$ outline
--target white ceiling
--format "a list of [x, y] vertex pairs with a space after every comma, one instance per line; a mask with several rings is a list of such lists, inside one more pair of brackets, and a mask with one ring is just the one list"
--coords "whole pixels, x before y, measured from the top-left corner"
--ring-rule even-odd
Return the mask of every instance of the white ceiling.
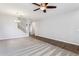
[[18, 14], [22, 14], [26, 17], [32, 18], [33, 19], [37, 19], [43, 17], [49, 16], [52, 15], [52, 16], [56, 15], [60, 15], [66, 13], [72, 12], [78, 10], [79, 10], [79, 3], [50, 3], [47, 5], [54, 5], [58, 7], [55, 9], [49, 9], [48, 8], [47, 13], [44, 13], [40, 10], [36, 11], [32, 11], [37, 8], [39, 8], [31, 3], [0, 3], [0, 12], [6, 14], [8, 14], [14, 16], [18, 16]]

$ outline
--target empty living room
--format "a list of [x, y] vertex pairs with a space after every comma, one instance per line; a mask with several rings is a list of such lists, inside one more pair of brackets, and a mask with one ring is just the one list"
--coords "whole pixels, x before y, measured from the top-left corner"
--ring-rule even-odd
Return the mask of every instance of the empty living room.
[[79, 56], [79, 3], [0, 3], [0, 56]]

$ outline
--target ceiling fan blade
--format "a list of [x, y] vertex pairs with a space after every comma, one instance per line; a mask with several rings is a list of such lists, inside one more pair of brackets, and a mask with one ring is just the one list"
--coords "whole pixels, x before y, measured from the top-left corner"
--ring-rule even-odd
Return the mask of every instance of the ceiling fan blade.
[[38, 8], [34, 10], [32, 11], [36, 11], [40, 9], [41, 8]]
[[36, 3], [31, 3], [37, 6], [41, 6], [40, 5]]
[[52, 8], [56, 8], [56, 6], [47, 6], [48, 10], [50, 8], [51, 9]]
[[49, 3], [45, 3], [46, 7], [48, 4]]
[[46, 10], [43, 10], [44, 13], [46, 13]]

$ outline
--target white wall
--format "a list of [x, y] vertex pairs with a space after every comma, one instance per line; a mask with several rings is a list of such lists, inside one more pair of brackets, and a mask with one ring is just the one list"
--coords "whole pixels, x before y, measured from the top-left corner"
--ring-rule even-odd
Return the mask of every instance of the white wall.
[[7, 15], [1, 14], [0, 17], [0, 40], [5, 39], [16, 38], [21, 37], [25, 37], [27, 35], [21, 31], [17, 28], [17, 24], [13, 21], [17, 18], [9, 15]]
[[37, 27], [38, 31], [37, 30], [36, 35], [39, 35], [40, 36], [49, 38], [61, 41], [70, 43], [74, 44], [79, 45], [79, 11], [75, 11], [75, 12], [70, 13], [63, 15], [65, 14], [61, 15], [60, 15], [56, 17], [54, 17], [51, 15], [47, 17], [42, 18], [40, 21], [36, 22]]

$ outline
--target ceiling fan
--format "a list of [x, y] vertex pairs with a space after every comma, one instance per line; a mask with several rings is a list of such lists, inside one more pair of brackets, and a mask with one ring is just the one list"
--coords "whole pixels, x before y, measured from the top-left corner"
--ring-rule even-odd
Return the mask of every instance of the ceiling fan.
[[35, 3], [31, 3], [33, 4], [39, 7], [40, 8], [38, 8], [32, 11], [42, 10], [45, 14], [46, 13], [46, 9], [53, 9], [57, 7], [55, 6], [48, 6], [48, 3], [43, 3], [39, 4]]

